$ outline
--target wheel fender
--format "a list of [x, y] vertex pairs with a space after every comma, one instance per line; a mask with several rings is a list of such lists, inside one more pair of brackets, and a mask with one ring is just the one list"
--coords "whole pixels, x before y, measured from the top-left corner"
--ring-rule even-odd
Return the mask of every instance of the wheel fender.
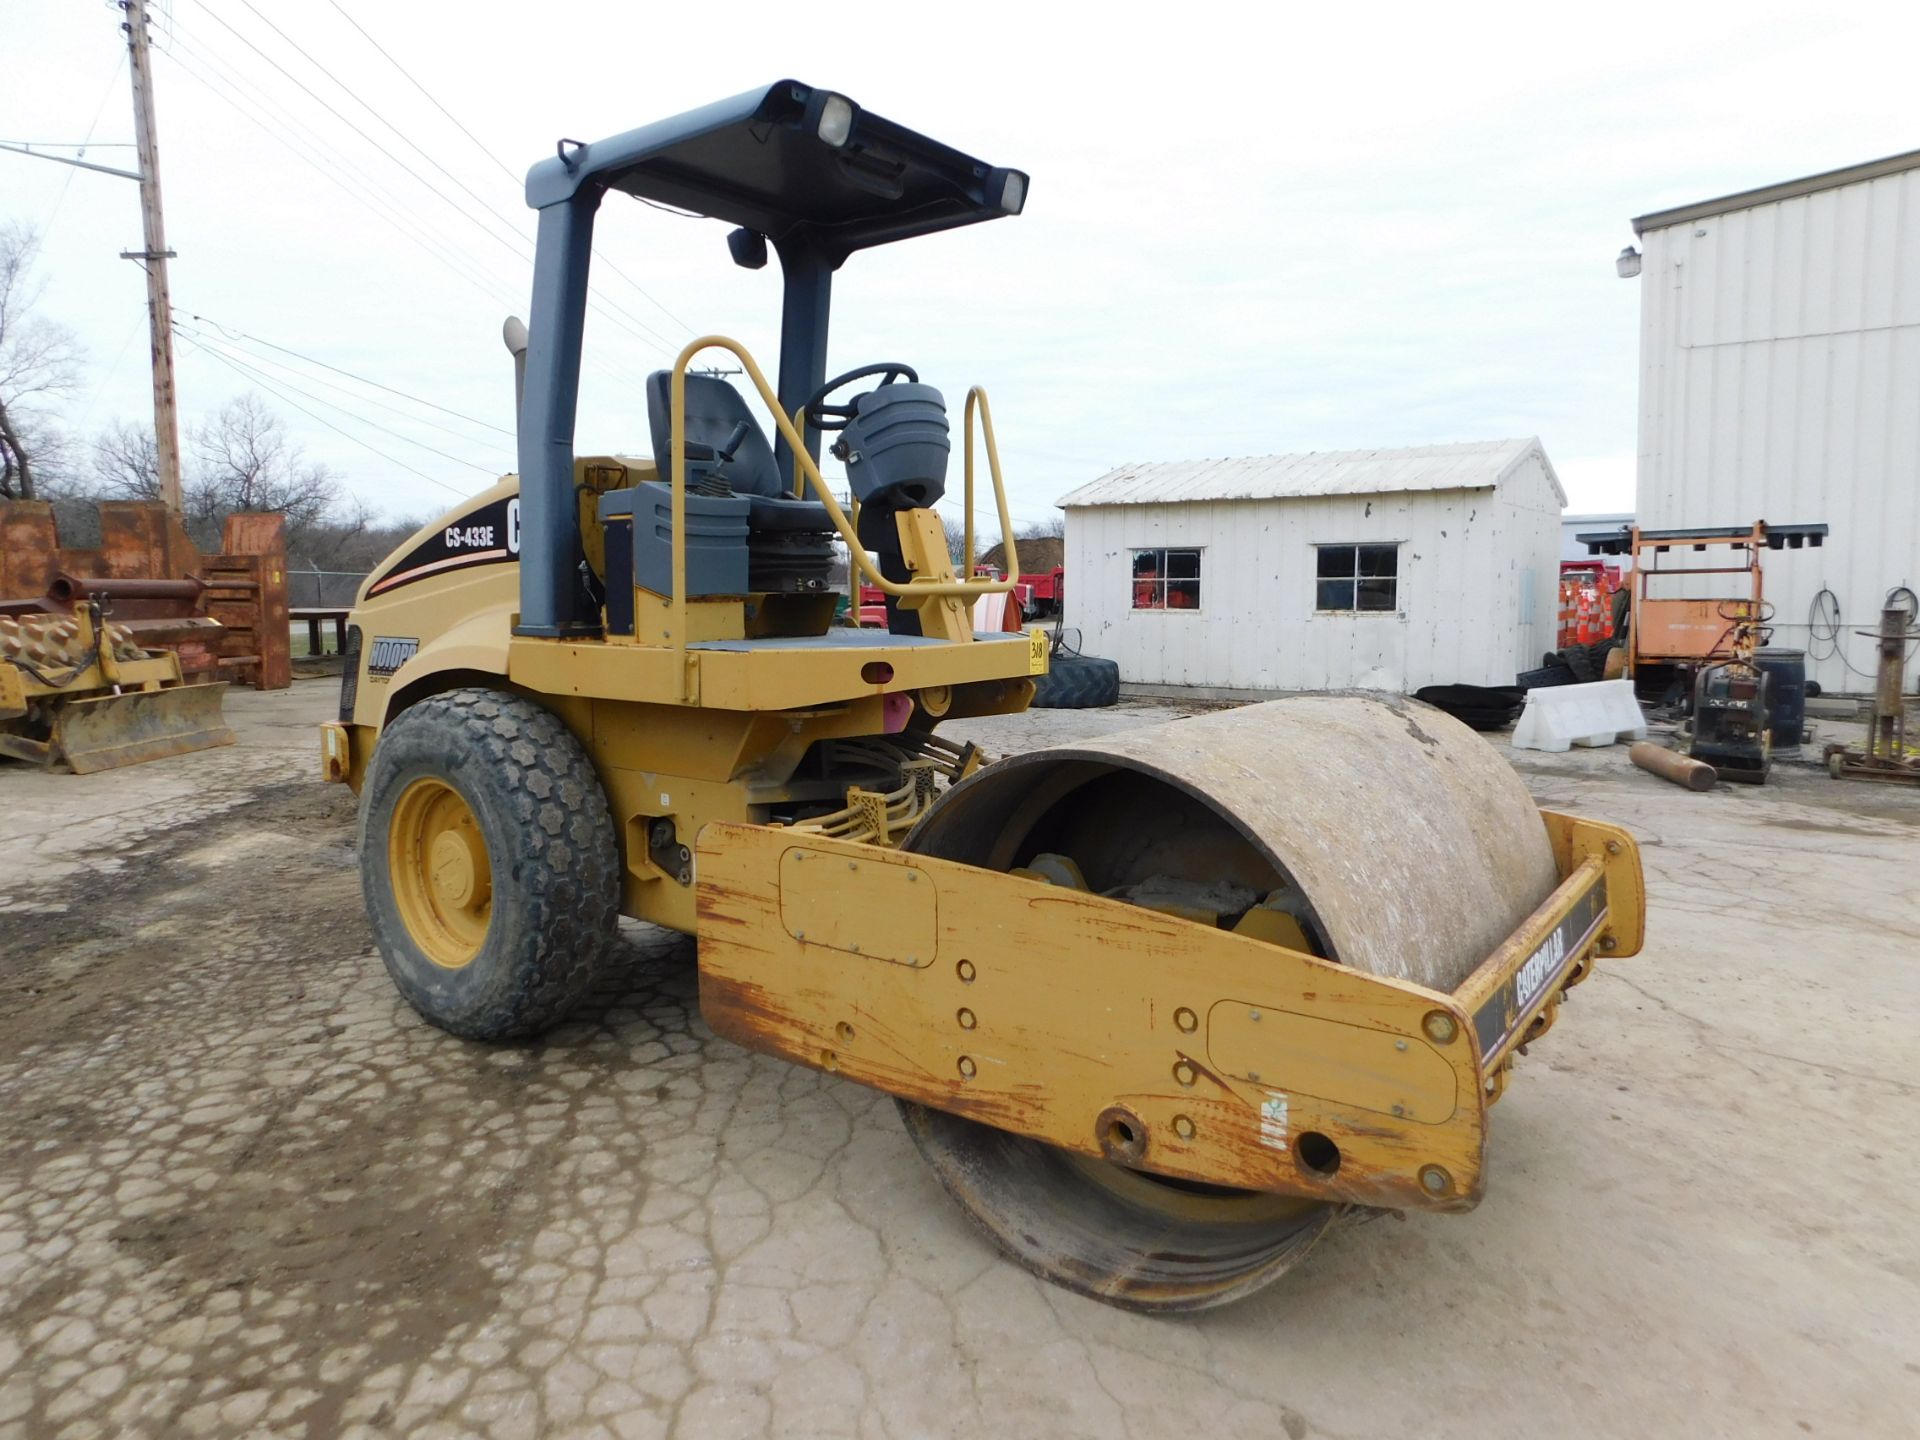
[[513, 607], [512, 603], [479, 610], [431, 638], [423, 638], [418, 651], [395, 672], [386, 684], [362, 684], [356, 720], [380, 728], [414, 701], [445, 687], [435, 680], [458, 674], [462, 684], [475, 683], [480, 676], [498, 677], [504, 686], [507, 671]]

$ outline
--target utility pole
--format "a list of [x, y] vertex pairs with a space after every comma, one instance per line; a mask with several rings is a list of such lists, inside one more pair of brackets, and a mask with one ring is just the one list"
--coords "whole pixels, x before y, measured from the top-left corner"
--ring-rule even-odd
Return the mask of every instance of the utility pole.
[[142, 211], [144, 251], [122, 253], [122, 257], [141, 261], [147, 277], [156, 443], [161, 499], [176, 516], [183, 513], [180, 446], [175, 391], [167, 263], [174, 253], [166, 248], [163, 218], [146, 0], [120, 0], [128, 42]]

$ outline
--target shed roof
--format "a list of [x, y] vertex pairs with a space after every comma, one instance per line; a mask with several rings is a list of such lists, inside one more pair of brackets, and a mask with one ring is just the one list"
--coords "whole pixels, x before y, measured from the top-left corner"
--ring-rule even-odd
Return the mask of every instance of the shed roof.
[[1920, 168], [1920, 151], [1911, 151], [1825, 172], [1637, 216], [1631, 222], [1636, 235], [1678, 224], [1704, 219]]
[[1564, 507], [1566, 495], [1537, 437], [1402, 448], [1305, 453], [1274, 456], [1126, 464], [1068, 493], [1056, 503], [1060, 508], [1144, 504], [1246, 500], [1496, 488], [1531, 456], [1537, 455], [1547, 478]]

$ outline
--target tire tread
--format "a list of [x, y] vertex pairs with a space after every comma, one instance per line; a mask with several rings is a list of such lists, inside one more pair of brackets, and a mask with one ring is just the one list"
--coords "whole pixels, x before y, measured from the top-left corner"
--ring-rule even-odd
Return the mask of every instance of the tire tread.
[[1119, 698], [1119, 666], [1110, 659], [1080, 655], [1055, 655], [1046, 674], [1035, 678], [1035, 693], [1031, 703], [1034, 708], [1053, 709], [1102, 708], [1116, 704]]
[[437, 1003], [392, 951], [406, 941], [406, 931], [372, 862], [375, 850], [384, 866], [385, 838], [369, 833], [382, 792], [381, 752], [377, 750], [362, 806], [360, 842], [368, 906], [388, 969], [401, 993], [429, 1022], [468, 1039], [501, 1040], [533, 1035], [559, 1022], [589, 991], [616, 934], [621, 868], [606, 796], [582, 746], [557, 717], [528, 698], [476, 688], [449, 691], [423, 699], [397, 717], [381, 738], [403, 757], [420, 736], [452, 766], [473, 758], [498, 789], [510, 829], [504, 875], [496, 868], [496, 925], [485, 944], [495, 945], [502, 898], [517, 911], [519, 943], [498, 961], [499, 982], [490, 986], [483, 1005], [455, 1012]]

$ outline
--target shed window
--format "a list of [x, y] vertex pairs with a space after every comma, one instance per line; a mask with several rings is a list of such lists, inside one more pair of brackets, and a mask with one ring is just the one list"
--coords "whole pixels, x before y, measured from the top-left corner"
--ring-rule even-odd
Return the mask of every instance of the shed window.
[[1399, 607], [1397, 592], [1399, 543], [1385, 544], [1324, 544], [1317, 546], [1316, 589], [1316, 609], [1321, 612], [1362, 611], [1396, 611]]
[[1132, 553], [1132, 608], [1136, 610], [1197, 610], [1200, 606], [1201, 551], [1197, 549], [1155, 549], [1135, 549]]

